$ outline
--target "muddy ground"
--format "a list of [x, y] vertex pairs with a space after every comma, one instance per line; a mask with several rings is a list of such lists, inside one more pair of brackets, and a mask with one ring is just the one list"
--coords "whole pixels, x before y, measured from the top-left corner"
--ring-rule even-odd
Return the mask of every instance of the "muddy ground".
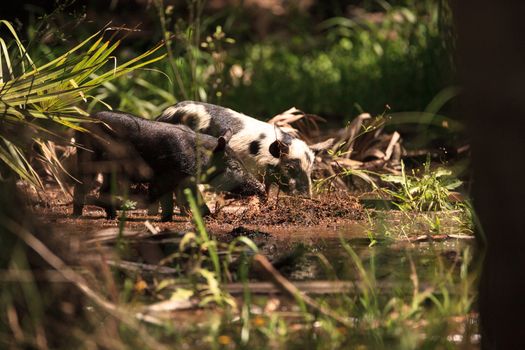
[[[206, 194], [205, 197], [212, 214], [204, 219], [209, 232], [220, 236], [228, 233], [239, 234], [244, 228], [251, 232], [265, 232], [284, 236], [310, 234], [315, 236], [320, 232], [335, 232], [346, 227], [352, 227], [355, 232], [366, 217], [364, 209], [356, 197], [347, 193], [329, 194], [313, 198], [290, 197], [276, 191], [271, 193], [269, 199], [263, 200], [256, 197], [237, 199], [229, 199], [213, 194]], [[56, 186], [49, 185], [44, 193], [37, 193], [28, 188], [24, 189], [35, 212], [45, 222], [57, 227], [70, 227], [82, 234], [94, 231], [120, 227], [119, 220], [107, 220], [102, 209], [92, 205], [86, 205], [82, 217], [72, 217], [72, 198]], [[138, 202], [136, 208], [126, 212], [126, 229], [133, 231], [183, 231], [193, 230], [194, 226], [191, 217], [181, 215], [176, 207], [172, 222], [161, 222], [158, 215], [148, 215], [146, 208]]]
[[[257, 240], [273, 240], [297, 242], [309, 242], [327, 238], [370, 239], [378, 236], [389, 239], [411, 242], [416, 241], [439, 240], [451, 238], [464, 238], [473, 232], [464, 224], [472, 221], [465, 217], [468, 213], [459, 211], [418, 213], [403, 212], [392, 209], [393, 205], [388, 202], [390, 208], [385, 208], [383, 200], [371, 210], [367, 200], [343, 191], [322, 194], [312, 198], [292, 197], [274, 190], [266, 201], [256, 197], [231, 199], [211, 193], [205, 193], [206, 202], [213, 213], [204, 219], [208, 233], [222, 240], [232, 239], [242, 235]], [[72, 197], [61, 190], [58, 186], [49, 184], [45, 192], [38, 193], [28, 187], [21, 187], [27, 194], [28, 203], [40, 219], [62, 232], [77, 235], [82, 240], [88, 240], [101, 235], [114, 236], [120, 230], [124, 230], [126, 235], [136, 235], [145, 236], [162, 232], [178, 232], [182, 234], [194, 230], [195, 226], [191, 217], [181, 215], [176, 207], [172, 222], [160, 222], [160, 215], [148, 215], [144, 204], [139, 202], [134, 209], [127, 211], [125, 224], [118, 220], [106, 220], [104, 211], [99, 207], [86, 204], [82, 217], [72, 217]]]
[[[277, 266], [296, 266], [289, 262], [307, 254], [314, 247], [324, 247], [329, 250], [339, 250], [338, 244], [339, 238], [366, 240], [366, 217], [364, 209], [355, 196], [346, 193], [332, 194], [311, 199], [287, 196], [274, 192], [266, 202], [255, 197], [240, 199], [226, 199], [221, 196], [206, 193], [205, 198], [213, 214], [204, 220], [208, 233], [225, 245], [220, 249], [226, 249], [227, 244], [238, 237], [245, 236], [252, 240], [263, 254]], [[127, 211], [125, 223], [115, 220], [106, 220], [104, 211], [100, 208], [92, 205], [85, 206], [82, 217], [72, 217], [72, 198], [55, 186], [48, 186], [47, 191], [38, 194], [25, 188], [35, 213], [44, 223], [49, 225], [54, 234], [62, 236], [69, 246], [81, 260], [99, 260], [102, 255], [108, 260], [121, 261], [114, 248], [121, 234], [127, 238], [128, 254], [124, 259], [132, 264], [138, 263], [141, 269], [147, 268], [144, 264], [158, 267], [162, 260], [175, 249], [185, 233], [196, 230], [191, 217], [181, 215], [176, 208], [173, 222], [161, 222], [159, 215], [148, 215], [146, 209], [139, 202], [136, 209]], [[301, 268], [290, 269], [290, 277], [308, 276], [312, 279], [319, 269], [310, 264], [301, 264]]]
[[[454, 264], [461, 259], [462, 251], [471, 240], [457, 240], [438, 233], [430, 239], [424, 235], [428, 233], [428, 224], [422, 218], [406, 220], [406, 213], [393, 210], [373, 213], [376, 227], [373, 227], [365, 210], [356, 197], [345, 193], [329, 194], [313, 199], [298, 198], [275, 194], [266, 202], [254, 198], [229, 200], [216, 196], [206, 197], [213, 212], [205, 221], [208, 232], [217, 238], [222, 251], [227, 250], [228, 243], [241, 236], [248, 237], [278, 270], [293, 281], [323, 279], [328, 277], [319, 262], [319, 256], [326, 256], [334, 270], [350, 281], [359, 277], [349, 266], [348, 257], [341, 245], [341, 238], [349, 241], [362, 259], [368, 260], [373, 251], [368, 249], [372, 241], [379, 240], [378, 256], [389, 261], [380, 267], [386, 270], [385, 275], [390, 277], [393, 264], [403, 264], [405, 251], [413, 251], [416, 260], [421, 260], [422, 272], [430, 268], [425, 261], [433, 261], [437, 255]], [[71, 199], [57, 188], [50, 188], [44, 195], [30, 196], [35, 212], [43, 221], [51, 226], [55, 234], [62, 235], [69, 245], [82, 259], [99, 261], [102, 255], [106, 261], [113, 261], [116, 268], [133, 274], [138, 271], [146, 278], [150, 270], [163, 274], [161, 266], [168, 269], [167, 274], [174, 274], [164, 259], [177, 250], [184, 234], [196, 230], [190, 217], [181, 216], [177, 211], [172, 222], [159, 222], [159, 216], [147, 215], [147, 209], [140, 208], [127, 211], [125, 226], [117, 220], [106, 220], [104, 210], [91, 205], [84, 208], [84, 215], [78, 219], [71, 216], [72, 206]], [[126, 237], [127, 252], [124, 257], [116, 255], [119, 233]], [[394, 232], [380, 232], [383, 225]], [[458, 225], [451, 223], [450, 228], [461, 229]], [[399, 234], [407, 225], [407, 234]]]

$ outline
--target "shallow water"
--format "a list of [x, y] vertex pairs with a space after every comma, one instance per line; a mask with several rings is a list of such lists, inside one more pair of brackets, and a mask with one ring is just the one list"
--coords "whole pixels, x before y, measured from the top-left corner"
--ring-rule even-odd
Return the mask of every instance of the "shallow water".
[[[363, 282], [363, 273], [359, 268], [361, 264], [380, 301], [385, 304], [393, 298], [406, 299], [408, 304], [415, 290], [419, 292], [432, 289], [437, 299], [449, 298], [452, 304], [461, 302], [461, 297], [453, 299], [469, 285], [467, 296], [475, 294], [475, 278], [477, 263], [470, 263], [468, 276], [462, 275], [462, 265], [467, 257], [475, 255], [476, 248], [473, 240], [448, 239], [439, 241], [412, 243], [406, 237], [377, 234], [373, 245], [368, 237], [365, 222], [341, 226], [293, 227], [256, 227], [247, 225], [248, 237], [258, 245], [259, 249], [286, 278], [293, 282], [300, 282], [307, 287], [309, 282], [334, 281]], [[424, 329], [425, 324], [437, 322], [431, 302], [427, 301], [421, 311], [424, 322], [419, 319], [413, 329], [380, 331], [365, 329], [348, 330], [343, 345], [356, 341], [362, 348], [418, 348], [421, 344], [436, 344], [447, 347], [477, 348], [479, 344], [477, 313], [472, 308], [466, 313], [457, 312], [433, 333]], [[152, 221], [153, 225], [165, 230], [154, 239], [140, 220], [130, 220], [124, 230], [124, 236], [133, 237], [132, 254], [126, 255], [126, 260], [150, 263], [154, 264], [156, 259], [175, 251], [182, 235], [193, 227], [189, 222], [165, 224]], [[314, 335], [308, 330], [295, 305], [281, 293], [260, 293], [254, 291], [254, 302], [260, 299], [260, 309], [273, 298], [279, 298], [283, 307], [273, 312], [299, 330], [295, 332], [289, 331], [288, 339], [276, 347], [297, 348], [324, 347], [327, 335]], [[119, 224], [98, 218], [85, 218], [80, 220], [59, 222], [63, 232], [81, 232], [84, 249], [115, 241]], [[174, 324], [204, 324], [213, 317], [221, 317], [221, 310], [212, 311], [194, 310], [183, 312], [184, 318], [171, 316]], [[323, 300], [333, 300], [338, 305], [348, 298], [359, 304], [363, 290], [354, 287], [351, 292], [337, 293]], [[231, 230], [236, 227], [223, 225], [209, 228], [210, 234], [222, 242], [232, 241]], [[193, 330], [187, 341], [197, 348], [209, 348], [210, 343], [199, 340], [209, 332], [205, 327]], [[238, 324], [228, 322], [222, 326], [224, 333], [234, 335], [239, 333]], [[262, 336], [254, 336], [254, 346], [263, 348], [268, 345]], [[265, 282], [269, 280], [253, 272], [249, 277], [251, 282]], [[148, 262], [144, 252], [151, 254], [152, 246], [155, 257]], [[344, 244], [349, 245], [359, 259], [354, 259]], [[408, 339], [419, 346], [403, 346]], [[361, 309], [356, 316], [356, 323], [360, 322], [360, 313], [367, 313]], [[315, 288], [308, 290], [313, 296], [317, 295]], [[242, 305], [242, 292], [236, 295]], [[114, 253], [111, 243], [108, 252]], [[159, 301], [146, 299], [146, 303]], [[433, 345], [423, 346], [433, 349]], [[395, 233], [395, 227], [389, 230]], [[143, 249], [146, 243], [149, 249]], [[263, 313], [264, 317], [271, 316]]]
[[[368, 271], [374, 271], [376, 277], [382, 280], [398, 284], [409, 282], [412, 264], [414, 265], [418, 275], [422, 277], [432, 275], [438, 264], [444, 264], [439, 268], [450, 268], [459, 264], [464, 250], [468, 247], [473, 248], [473, 242], [461, 240], [450, 240], [435, 242], [424, 242], [418, 243], [381, 241], [370, 247], [370, 240], [363, 238], [347, 238], [343, 238], [356, 253]], [[327, 237], [305, 244], [309, 251], [305, 254], [304, 259], [294, 267], [290, 277], [294, 279], [321, 279], [330, 277], [321, 269], [312, 267], [319, 265], [317, 255], [323, 255], [331, 264], [338, 278], [344, 280], [354, 280], [358, 278], [354, 263], [341, 242], [341, 238]]]
[[[324, 294], [330, 281], [349, 281], [361, 287], [364, 277], [359, 269], [359, 264], [363, 267], [379, 302], [385, 304], [378, 309], [386, 311], [385, 319], [392, 316], [386, 305], [394, 300], [405, 300], [407, 309], [417, 299], [416, 294], [430, 292], [436, 300], [450, 308], [450, 316], [436, 316], [433, 302], [428, 299], [422, 303], [419, 309], [422, 319], [416, 322], [421, 324], [411, 331], [395, 331], [392, 339], [391, 329], [378, 339], [375, 332], [371, 339], [361, 333], [352, 339], [365, 348], [397, 348], [442, 347], [478, 349], [480, 340], [477, 313], [474, 306], [468, 307], [468, 311], [458, 311], [471, 298], [475, 298], [477, 272], [480, 266], [476, 258], [475, 240], [463, 239], [451, 239], [413, 243], [405, 239], [379, 238], [372, 247], [362, 225], [352, 225], [344, 228], [321, 228], [293, 231], [293, 229], [266, 240], [261, 249], [284, 276], [309, 291], [310, 295]], [[341, 294], [320, 298], [338, 304], [345, 298], [358, 302], [366, 290], [360, 287], [348, 288], [346, 284]], [[299, 348], [312, 346], [311, 340], [299, 338], [293, 344]], [[345, 244], [353, 250], [358, 258], [354, 259]], [[424, 325], [441, 324], [425, 330]], [[339, 284], [334, 283], [333, 291], [338, 289]], [[407, 341], [417, 345], [402, 345]], [[319, 291], [314, 290], [317, 284], [321, 285]], [[252, 276], [252, 280], [258, 280], [258, 276]], [[323, 347], [322, 342], [315, 345]]]

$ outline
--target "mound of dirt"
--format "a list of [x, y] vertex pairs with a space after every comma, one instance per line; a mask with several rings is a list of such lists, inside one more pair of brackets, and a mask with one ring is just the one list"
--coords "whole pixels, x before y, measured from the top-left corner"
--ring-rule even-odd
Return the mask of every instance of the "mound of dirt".
[[287, 225], [310, 226], [339, 223], [364, 219], [364, 212], [362, 207], [356, 198], [348, 195], [341, 196], [327, 195], [317, 199], [313, 199], [285, 196], [274, 197], [265, 202], [259, 203], [250, 202], [245, 210], [237, 210], [233, 211], [229, 210], [225, 207], [217, 212], [207, 220], [223, 224], [244, 225]]

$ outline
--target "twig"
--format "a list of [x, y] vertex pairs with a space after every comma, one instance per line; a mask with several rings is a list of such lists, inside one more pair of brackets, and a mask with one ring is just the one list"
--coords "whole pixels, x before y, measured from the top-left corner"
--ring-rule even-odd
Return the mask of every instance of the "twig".
[[400, 138], [400, 134], [397, 131], [392, 134], [392, 135], [389, 143], [385, 151], [385, 155], [384, 159], [387, 161], [389, 161], [393, 152], [394, 147], [398, 142]]

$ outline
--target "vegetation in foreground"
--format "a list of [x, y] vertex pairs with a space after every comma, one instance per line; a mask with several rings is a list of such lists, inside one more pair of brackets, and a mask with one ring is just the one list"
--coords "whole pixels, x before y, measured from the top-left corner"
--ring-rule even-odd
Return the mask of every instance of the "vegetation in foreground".
[[[181, 235], [166, 232], [161, 243], [162, 259], [153, 264], [137, 253], [143, 242], [126, 237], [127, 207], [123, 208], [118, 234], [113, 240], [91, 246], [91, 253], [75, 250], [74, 237], [57, 242], [56, 237], [68, 237], [59, 227], [45, 227], [30, 219], [14, 189], [14, 181], [2, 182], [0, 232], [2, 255], [2, 290], [0, 298], [0, 343], [8, 347], [32, 347], [39, 348], [104, 347], [171, 348], [175, 346], [201, 348], [262, 347], [273, 348], [335, 348], [339, 347], [374, 348], [431, 348], [475, 345], [479, 339], [474, 301], [478, 264], [471, 245], [459, 240], [470, 220], [468, 214], [458, 222], [441, 220], [438, 214], [444, 210], [463, 210], [449, 199], [454, 182], [443, 182], [445, 172], [430, 170], [429, 161], [422, 177], [409, 175], [403, 170], [400, 175], [382, 178], [395, 186], [380, 189], [395, 198], [402, 218], [393, 222], [379, 218], [393, 216], [388, 212], [370, 212], [371, 224], [366, 240], [351, 240], [342, 236], [336, 240], [317, 241], [310, 247], [295, 243], [291, 253], [269, 263], [262, 246], [242, 235], [226, 243], [210, 235], [193, 204], [194, 231]], [[289, 66], [297, 86], [312, 88], [304, 95], [308, 101], [318, 101], [319, 91], [328, 91], [341, 82], [351, 87], [350, 73], [342, 70], [346, 65], [333, 58], [351, 55], [356, 67], [383, 73], [411, 47], [419, 48], [410, 57], [417, 61], [428, 53], [420, 43], [397, 46], [383, 37], [392, 33], [415, 33], [414, 40], [422, 42], [436, 34], [424, 31], [436, 29], [417, 26], [412, 13], [392, 7], [380, 25], [358, 26], [340, 19], [325, 24], [334, 34], [328, 50], [320, 49], [300, 64], [292, 47], [278, 50], [267, 44], [245, 48], [252, 59], [244, 69], [240, 86], [224, 92], [218, 77], [232, 71], [224, 59], [224, 48], [232, 43], [219, 26], [205, 41], [209, 51], [197, 51], [201, 43], [196, 21], [189, 24], [186, 57], [168, 46], [169, 62], [162, 61], [160, 72], [165, 70], [175, 84], [166, 88], [147, 78], [109, 80], [155, 60], [138, 61], [152, 53], [148, 52], [113, 70], [96, 71], [106, 64], [115, 45], [98, 39], [84, 54], [66, 54], [36, 69], [23, 46], [18, 61], [28, 64], [8, 64], [11, 79], [2, 81], [2, 103], [8, 102], [5, 115], [15, 129], [4, 129], [2, 167], [38, 185], [39, 179], [29, 159], [33, 141], [20, 145], [17, 131], [30, 129], [30, 138], [44, 150], [51, 137], [85, 118], [77, 106], [85, 99], [113, 101], [111, 105], [147, 116], [154, 116], [159, 110], [176, 101], [175, 86], [184, 94], [198, 99], [246, 101], [246, 97], [235, 93], [249, 85], [265, 99], [263, 92], [272, 91], [263, 75], [276, 76], [280, 60], [293, 62]], [[417, 214], [429, 223], [430, 234], [419, 240], [403, 239], [422, 233], [421, 225], [411, 222]], [[345, 167], [336, 178], [354, 177], [365, 178], [373, 174]], [[309, 105], [303, 101], [308, 110], [330, 113], [350, 107], [333, 104], [333, 112], [322, 105]], [[63, 171], [55, 156], [43, 159], [57, 173]], [[397, 81], [405, 77], [389, 78], [378, 72], [376, 82]], [[301, 285], [296, 277], [301, 270], [321, 271], [307, 274]], [[271, 113], [284, 109], [278, 100], [274, 105], [266, 107]], [[263, 76], [249, 82], [250, 70], [262, 72]], [[325, 84], [316, 77], [321, 74], [334, 80]], [[347, 101], [339, 94], [330, 94], [337, 101]], [[167, 11], [157, 3], [160, 18]], [[89, 103], [82, 105], [90, 112], [96, 105]], [[447, 232], [444, 243], [438, 242], [442, 232]], [[322, 281], [328, 293], [315, 286]], [[462, 233], [452, 241], [450, 232]], [[163, 23], [164, 39], [170, 34]], [[49, 121], [57, 122], [61, 127], [49, 126]], [[320, 85], [308, 84], [312, 79]], [[421, 212], [433, 209], [438, 213]]]
[[[124, 234], [127, 214], [124, 210], [118, 234], [111, 239], [96, 240], [84, 246], [93, 253], [80, 250], [83, 262], [60, 266], [55, 280], [67, 280], [83, 293], [76, 302], [82, 302], [84, 315], [70, 325], [70, 337], [56, 343], [57, 347], [81, 343], [113, 348], [124, 345], [147, 348], [189, 346], [196, 348], [250, 346], [261, 348], [292, 348], [296, 347], [335, 348], [342, 346], [360, 346], [378, 348], [432, 348], [441, 346], [474, 345], [478, 342], [477, 316], [473, 309], [478, 262], [473, 259], [473, 246], [466, 241], [422, 242], [393, 242], [387, 234], [375, 231], [369, 240], [343, 238], [321, 239], [311, 245], [296, 242], [289, 252], [277, 248], [279, 254], [268, 261], [267, 235], [257, 243], [243, 235], [227, 241], [210, 236], [199, 213], [193, 212], [195, 231], [184, 234], [164, 232], [127, 238]], [[47, 330], [36, 309], [27, 314], [19, 306], [30, 303], [43, 310], [50, 306], [46, 286], [56, 283], [22, 278], [31, 274], [18, 258], [13, 260], [8, 270], [11, 280], [4, 291], [4, 304], [11, 313], [10, 327], [19, 327], [18, 339], [7, 336], [14, 330], [6, 328], [3, 341], [8, 344], [38, 344], [42, 336], [51, 338], [45, 341], [55, 342], [50, 333], [38, 334], [37, 329]], [[68, 308], [62, 305], [47, 311], [58, 317]], [[38, 251], [52, 266], [54, 262], [54, 253]], [[196, 209], [195, 201], [190, 197], [191, 206]], [[38, 239], [27, 232], [30, 241]], [[59, 228], [55, 227], [51, 232], [57, 235]], [[300, 279], [301, 271], [309, 271]], [[28, 292], [16, 293], [26, 288]]]

